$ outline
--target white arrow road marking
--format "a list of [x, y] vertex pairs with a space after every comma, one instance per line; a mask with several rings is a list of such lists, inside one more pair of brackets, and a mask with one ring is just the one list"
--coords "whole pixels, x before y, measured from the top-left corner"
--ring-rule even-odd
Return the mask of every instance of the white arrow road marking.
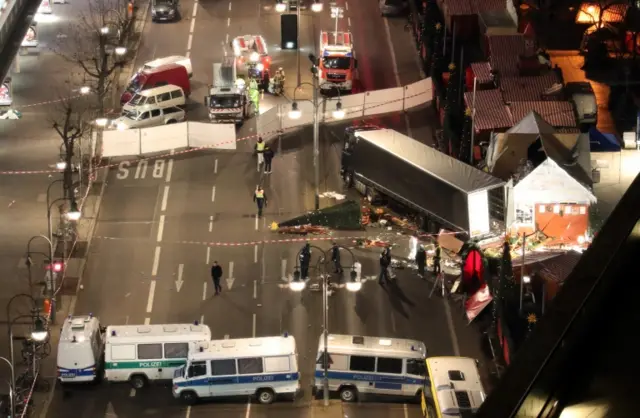
[[290, 279], [287, 274], [287, 259], [281, 259], [281, 278], [284, 282], [288, 282], [291, 280]]
[[231, 290], [234, 282], [235, 281], [234, 274], [234, 262], [230, 260], [229, 265], [228, 277], [226, 280], [227, 285], [229, 290]]
[[176, 281], [175, 280], [176, 288], [177, 292], [180, 292], [181, 288], [184, 283], [183, 276], [184, 268], [184, 264], [179, 264], [178, 271], [178, 277]]

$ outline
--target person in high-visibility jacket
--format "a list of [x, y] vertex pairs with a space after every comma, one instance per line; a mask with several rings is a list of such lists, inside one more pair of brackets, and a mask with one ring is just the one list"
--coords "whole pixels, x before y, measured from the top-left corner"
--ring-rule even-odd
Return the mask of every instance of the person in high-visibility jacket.
[[249, 98], [254, 105], [256, 115], [259, 115], [259, 108], [260, 96], [258, 86], [258, 84], [256, 80], [252, 78], [250, 81], [249, 86]]
[[253, 199], [256, 203], [258, 208], [258, 217], [261, 217], [263, 208], [267, 206], [267, 198], [265, 193], [262, 187], [258, 186], [255, 191]]
[[257, 155], [257, 171], [259, 172], [261, 168], [261, 166], [264, 162], [264, 153], [266, 144], [265, 143], [262, 138], [263, 137], [259, 137], [257, 142], [254, 147], [254, 149]]

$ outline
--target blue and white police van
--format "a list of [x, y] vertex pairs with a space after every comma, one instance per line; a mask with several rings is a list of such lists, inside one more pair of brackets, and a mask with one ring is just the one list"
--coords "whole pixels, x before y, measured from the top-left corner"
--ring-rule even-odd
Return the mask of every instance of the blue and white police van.
[[104, 330], [100, 325], [98, 318], [90, 316], [70, 316], [64, 321], [59, 341], [57, 357], [57, 368], [58, 380], [62, 383], [91, 382], [96, 380], [101, 372], [102, 368], [104, 341]]
[[[345, 335], [328, 334], [328, 384], [330, 392], [338, 392], [343, 401], [352, 402], [358, 399], [359, 394], [382, 395], [390, 395], [396, 397], [407, 397], [420, 400], [425, 380], [426, 372], [425, 360], [427, 353], [426, 345], [420, 341], [404, 339]], [[320, 336], [315, 374], [314, 389], [318, 392], [323, 391], [324, 377], [324, 354], [325, 350], [324, 337]]]
[[261, 404], [270, 404], [279, 396], [289, 396], [294, 399], [300, 388], [296, 342], [293, 336], [281, 336], [239, 339], [214, 340], [209, 343], [207, 348], [202, 348], [198, 351], [190, 352], [186, 366], [176, 370], [173, 382], [173, 396], [191, 405], [203, 398], [241, 396], [254, 395]]

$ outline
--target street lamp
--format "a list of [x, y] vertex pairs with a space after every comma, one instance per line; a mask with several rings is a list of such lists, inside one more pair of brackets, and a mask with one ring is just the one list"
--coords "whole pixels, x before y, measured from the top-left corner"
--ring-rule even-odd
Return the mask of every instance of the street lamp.
[[[14, 399], [15, 394], [14, 391], [14, 387], [12, 386], [12, 382], [9, 382], [9, 396], [11, 416], [13, 417], [14, 416], [13, 412], [15, 408], [14, 403]], [[8, 359], [4, 357], [0, 357], [0, 359], [7, 363], [11, 371], [11, 375], [14, 376], [14, 369], [13, 365]]]
[[99, 118], [95, 120], [95, 122], [97, 126], [102, 128], [106, 127], [108, 123], [108, 119], [106, 118]]
[[67, 165], [66, 161], [65, 161], [61, 159], [57, 162], [56, 163], [56, 169], [61, 170], [59, 171], [63, 171], [66, 169]]
[[86, 86], [84, 86], [80, 88], [79, 91], [82, 95], [86, 95], [90, 93], [91, 91], [90, 87]]
[[314, 1], [311, 6], [311, 10], [314, 12], [321, 12], [323, 9], [323, 3], [314, 0]]
[[100, 33], [103, 35], [105, 35], [109, 34], [110, 31], [108, 26], [105, 26], [100, 29]]
[[[319, 210], [320, 206], [319, 179], [319, 123], [318, 110], [321, 103], [326, 103], [326, 99], [319, 103], [317, 80], [317, 69], [315, 65], [316, 60], [312, 53], [308, 56], [314, 65], [311, 69], [313, 81], [313, 84], [307, 83], [300, 83], [294, 90], [293, 102], [288, 115], [290, 119], [300, 119], [302, 113], [296, 100], [296, 93], [301, 86], [306, 84], [312, 86], [313, 90], [313, 99], [311, 102], [314, 108], [313, 121], [313, 160], [314, 172], [315, 194], [315, 210]], [[336, 119], [342, 119], [345, 115], [341, 102], [339, 90], [338, 91], [338, 102], [332, 116]]]
[[275, 10], [279, 13], [282, 13], [286, 11], [287, 7], [285, 3], [281, 1], [278, 1], [275, 6]]
[[114, 51], [116, 55], [121, 56], [125, 55], [127, 52], [127, 48], [122, 46], [119, 46], [115, 48]]
[[[329, 279], [330, 275], [327, 272], [326, 264], [329, 259], [326, 251], [314, 245], [309, 245], [310, 248], [318, 250], [320, 254], [320, 258], [317, 264], [322, 265], [322, 273], [319, 275], [322, 280], [323, 306], [323, 339], [324, 343], [323, 364], [323, 398], [324, 406], [329, 406], [328, 353], [328, 337], [329, 333], [328, 328], [329, 304], [328, 305], [329, 285]], [[346, 250], [351, 255], [352, 261], [350, 280], [347, 284], [347, 290], [354, 292], [360, 290], [362, 285], [358, 277], [356, 265], [359, 264], [353, 252], [346, 247], [338, 245], [338, 248]], [[301, 292], [306, 286], [305, 278], [301, 277], [299, 261], [302, 250], [301, 248], [296, 255], [296, 263], [293, 275], [293, 280], [289, 282], [289, 287], [292, 291]]]
[[78, 221], [81, 217], [81, 211], [80, 211], [76, 201], [72, 199], [70, 209], [66, 214], [67, 218], [72, 221]]

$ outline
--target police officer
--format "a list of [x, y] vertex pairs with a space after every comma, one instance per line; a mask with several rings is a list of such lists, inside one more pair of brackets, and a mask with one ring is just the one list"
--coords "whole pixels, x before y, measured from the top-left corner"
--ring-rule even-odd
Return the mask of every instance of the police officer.
[[434, 275], [437, 275], [436, 276], [441, 273], [441, 264], [440, 266], [441, 258], [441, 248], [438, 243], [436, 245], [434, 259], [433, 258], [434, 264]]
[[301, 275], [302, 279], [308, 279], [309, 265], [311, 257], [311, 248], [309, 243], [306, 243], [300, 252], [299, 259], [301, 271]]
[[390, 256], [388, 256], [388, 247], [382, 251], [380, 256], [379, 263], [380, 265], [379, 284], [385, 284], [389, 279], [389, 274], [388, 270], [390, 263]]
[[343, 270], [341, 266], [340, 255], [340, 249], [336, 242], [333, 242], [333, 244], [331, 250], [332, 261], [334, 264], [334, 269], [335, 267], [334, 273], [338, 274], [342, 274]]
[[267, 198], [265, 193], [262, 187], [258, 186], [254, 194], [253, 200], [256, 202], [258, 209], [258, 217], [261, 217], [263, 208], [267, 206]]
[[272, 171], [272, 162], [274, 155], [274, 151], [267, 145], [264, 150], [262, 154], [263, 154], [264, 162], [264, 173], [269, 175]]
[[418, 275], [422, 278], [424, 278], [426, 262], [427, 260], [427, 255], [423, 245], [419, 245], [416, 254], [415, 261], [417, 265], [418, 269]]
[[257, 155], [257, 170], [259, 173], [262, 164], [264, 163], [264, 153], [266, 145], [263, 140], [262, 137], [259, 137], [257, 142], [254, 147], [254, 149]]

